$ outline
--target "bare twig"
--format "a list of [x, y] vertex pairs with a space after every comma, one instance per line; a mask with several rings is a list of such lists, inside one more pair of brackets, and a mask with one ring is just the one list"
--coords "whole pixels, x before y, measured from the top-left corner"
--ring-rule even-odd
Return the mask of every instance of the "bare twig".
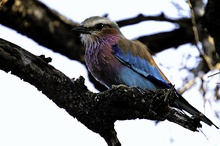
[[189, 89], [195, 84], [197, 79], [200, 78], [201, 80], [204, 76], [204, 74], [199, 76], [198, 76], [189, 81], [179, 90], [178, 90], [180, 94], [182, 94]]
[[208, 76], [208, 77], [212, 77], [218, 74], [220, 74], [220, 72], [216, 73], [213, 74]]

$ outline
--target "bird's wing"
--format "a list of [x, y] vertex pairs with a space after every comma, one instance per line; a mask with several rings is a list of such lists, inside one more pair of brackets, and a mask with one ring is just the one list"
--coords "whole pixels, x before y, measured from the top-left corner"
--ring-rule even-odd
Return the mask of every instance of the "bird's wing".
[[112, 48], [113, 53], [116, 58], [122, 63], [147, 79], [156, 85], [162, 88], [171, 88], [171, 85], [167, 78], [164, 75], [160, 70], [154, 61], [152, 57], [148, 51], [147, 50], [146, 46], [141, 43], [137, 41], [129, 41], [128, 39], [128, 42], [119, 41], [118, 44], [113, 45]]
[[[129, 40], [124, 42], [119, 41], [118, 44], [113, 45], [112, 47], [112, 51], [116, 58], [122, 63], [137, 73], [143, 76], [148, 80], [158, 86], [162, 88], [171, 88], [172, 86], [169, 81], [164, 75], [158, 67], [154, 61], [152, 57], [147, 50], [146, 46], [139, 42], [130, 41], [130, 43]], [[219, 129], [215, 124], [204, 115], [195, 108], [187, 101], [176, 91], [178, 98], [174, 101], [173, 106], [181, 110], [185, 110], [186, 111], [192, 115], [201, 115], [201, 120], [207, 124], [211, 126], [212, 125]]]

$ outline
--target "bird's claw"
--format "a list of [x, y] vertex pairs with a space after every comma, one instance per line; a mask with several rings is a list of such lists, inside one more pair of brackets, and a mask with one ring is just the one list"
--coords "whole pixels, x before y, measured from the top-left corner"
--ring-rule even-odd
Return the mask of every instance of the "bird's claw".
[[123, 84], [118, 84], [120, 85], [112, 85], [111, 88], [113, 89], [123, 87], [129, 87]]
[[168, 91], [165, 96], [164, 101], [166, 103], [168, 103], [170, 94], [175, 90], [174, 86], [175, 88], [175, 85], [172, 85], [172, 86]]

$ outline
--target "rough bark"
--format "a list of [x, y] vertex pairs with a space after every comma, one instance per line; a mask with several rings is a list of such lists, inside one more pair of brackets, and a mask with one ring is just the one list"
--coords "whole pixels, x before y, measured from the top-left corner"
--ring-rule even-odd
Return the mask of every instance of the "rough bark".
[[121, 145], [117, 137], [117, 134], [114, 128], [114, 121], [140, 118], [138, 119], [147, 119], [161, 121], [166, 119], [170, 121], [178, 124], [190, 130], [195, 131], [200, 127], [199, 117], [189, 117], [180, 111], [170, 107], [176, 94], [169, 90], [159, 90], [155, 92], [147, 90], [145, 91], [135, 88], [131, 88], [124, 86], [118, 86], [113, 88], [113, 89], [98, 93], [99, 94], [90, 92], [84, 84], [84, 80], [81, 76], [78, 80], [70, 79], [61, 72], [48, 64], [51, 60], [51, 58], [46, 58], [43, 56], [35, 56], [18, 46], [4, 40], [0, 39], [0, 69], [6, 72], [10, 72], [33, 85], [61, 108], [63, 108], [72, 116], [76, 118], [87, 127], [93, 131], [98, 133], [105, 139], [109, 146], [119, 146]]

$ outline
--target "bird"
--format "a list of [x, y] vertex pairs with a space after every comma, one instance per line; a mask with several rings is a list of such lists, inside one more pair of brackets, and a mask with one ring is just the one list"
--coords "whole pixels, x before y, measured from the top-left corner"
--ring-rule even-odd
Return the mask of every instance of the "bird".
[[[86, 47], [85, 54], [85, 61], [88, 69], [96, 80], [110, 89], [113, 85], [125, 85], [131, 87], [136, 87], [143, 90], [148, 89], [154, 91], [158, 89], [171, 89], [173, 85], [171, 83], [160, 69], [149, 52], [147, 46], [140, 42], [136, 40], [130, 40], [125, 37], [122, 33], [117, 23], [105, 17], [97, 16], [93, 16], [86, 19], [78, 26], [71, 30], [80, 34], [81, 40]], [[187, 112], [192, 115], [202, 115], [200, 120], [210, 126], [214, 125], [217, 129], [218, 128], [213, 122], [200, 112], [194, 107], [186, 100], [175, 90], [176, 95], [179, 97], [175, 99], [173, 105], [174, 107]]]

